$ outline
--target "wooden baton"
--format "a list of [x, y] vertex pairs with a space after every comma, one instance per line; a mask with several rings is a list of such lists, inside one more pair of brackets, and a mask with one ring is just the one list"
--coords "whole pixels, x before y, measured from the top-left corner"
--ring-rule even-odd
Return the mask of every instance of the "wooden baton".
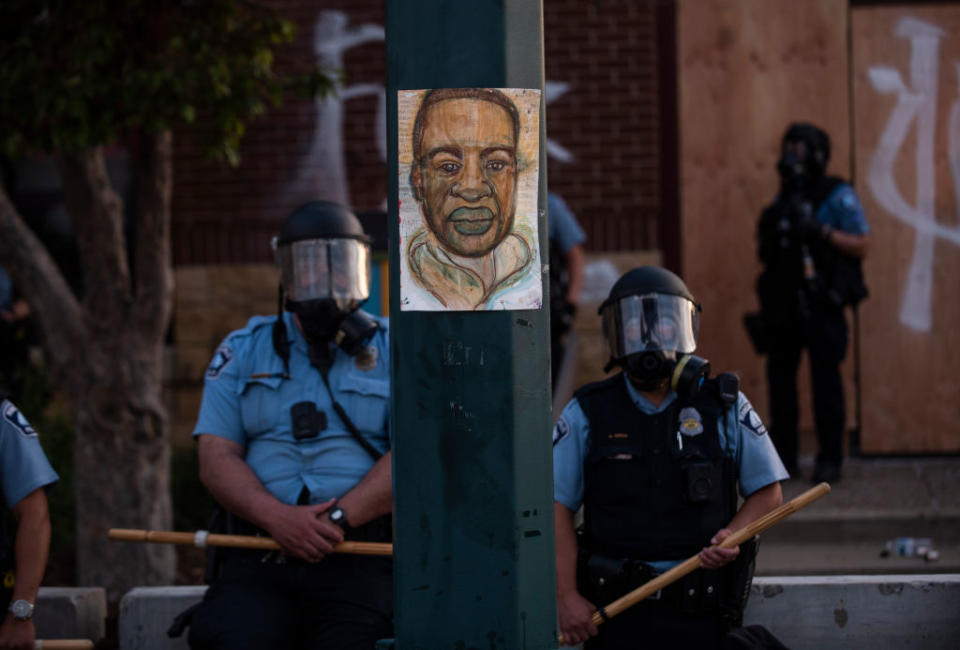
[[56, 639], [44, 640], [36, 639], [34, 646], [35, 650], [91, 650], [95, 647], [93, 642], [88, 639]]
[[[700, 558], [698, 553], [606, 606], [599, 609], [592, 615], [592, 622], [598, 626], [609, 619], [650, 596], [700, 567]], [[719, 548], [732, 548], [739, 545], [830, 492], [830, 485], [824, 481], [734, 532], [719, 544]], [[558, 638], [559, 646], [564, 644], [562, 634]]]
[[[201, 548], [211, 546], [266, 550], [282, 550], [279, 544], [270, 537], [264, 537], [240, 535], [214, 534], [204, 530], [193, 532], [157, 531], [138, 529], [115, 529], [108, 530], [108, 539], [122, 541], [179, 544], [177, 545], [191, 545]], [[378, 555], [387, 556], [392, 555], [392, 544], [386, 543], [345, 541], [333, 546], [333, 552], [363, 555]]]

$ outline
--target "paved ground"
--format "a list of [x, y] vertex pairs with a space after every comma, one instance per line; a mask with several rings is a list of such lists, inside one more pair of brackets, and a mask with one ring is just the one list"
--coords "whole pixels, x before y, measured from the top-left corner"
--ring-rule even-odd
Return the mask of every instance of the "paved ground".
[[[757, 568], [757, 575], [921, 573], [960, 573], [960, 457], [898, 458], [847, 458], [842, 479], [834, 484], [830, 493], [763, 534]], [[900, 537], [929, 538], [940, 558], [933, 562], [920, 557], [882, 556], [886, 541]], [[800, 457], [801, 476], [784, 483], [784, 501], [791, 499], [811, 487], [812, 456]]]

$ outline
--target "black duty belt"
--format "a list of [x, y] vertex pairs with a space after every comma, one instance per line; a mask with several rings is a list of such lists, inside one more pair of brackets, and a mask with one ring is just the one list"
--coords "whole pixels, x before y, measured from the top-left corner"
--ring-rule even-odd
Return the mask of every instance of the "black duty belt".
[[[660, 574], [650, 565], [640, 561], [623, 558], [612, 558], [582, 551], [578, 563], [578, 582], [582, 593], [601, 608], [645, 584]], [[642, 602], [649, 602], [649, 606], [665, 608], [684, 613], [706, 613], [719, 611], [723, 589], [724, 575], [722, 571], [697, 570], [656, 592]]]

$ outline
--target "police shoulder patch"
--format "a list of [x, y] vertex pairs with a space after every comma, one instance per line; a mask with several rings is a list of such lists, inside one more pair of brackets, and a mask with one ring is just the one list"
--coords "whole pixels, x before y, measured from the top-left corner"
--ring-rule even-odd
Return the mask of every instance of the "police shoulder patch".
[[25, 417], [12, 402], [6, 401], [3, 405], [3, 418], [26, 437], [37, 437], [37, 433], [32, 427]]
[[841, 192], [840, 201], [843, 208], [851, 212], [860, 210], [860, 205], [857, 196], [852, 188], [846, 188]]
[[738, 418], [741, 425], [751, 431], [755, 436], [760, 437], [766, 435], [767, 431], [761, 419], [752, 406], [752, 404], [744, 397], [738, 412]]
[[218, 378], [222, 372], [229, 364], [234, 356], [231, 348], [228, 344], [224, 343], [219, 346], [206, 372], [206, 377], [212, 379]]
[[569, 425], [562, 416], [558, 420], [553, 431], [553, 446], [557, 445], [569, 432]]

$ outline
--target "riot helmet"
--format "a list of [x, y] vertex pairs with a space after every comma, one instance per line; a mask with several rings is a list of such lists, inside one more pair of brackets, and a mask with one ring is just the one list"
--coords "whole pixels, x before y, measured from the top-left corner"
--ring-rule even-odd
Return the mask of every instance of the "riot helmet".
[[781, 156], [777, 165], [778, 172], [785, 187], [789, 189], [805, 189], [814, 185], [824, 177], [830, 154], [830, 140], [828, 134], [814, 125], [806, 123], [794, 123], [789, 126], [782, 139]]
[[273, 241], [275, 261], [280, 271], [280, 308], [296, 314], [305, 337], [311, 345], [334, 341], [351, 354], [355, 354], [376, 328], [377, 323], [356, 309], [369, 298], [370, 247], [373, 240], [365, 234], [357, 217], [343, 206], [327, 201], [312, 201], [297, 208], [288, 216], [279, 234]]
[[288, 303], [300, 303], [321, 299], [331, 299], [344, 311], [368, 298], [369, 292], [369, 260], [371, 239], [364, 233], [359, 221], [350, 211], [336, 204], [324, 201], [315, 201], [299, 207], [288, 217], [275, 241], [275, 260], [281, 272], [281, 281]]
[[705, 361], [692, 356], [696, 346], [699, 329], [699, 307], [681, 279], [666, 269], [654, 266], [644, 266], [633, 269], [622, 276], [613, 286], [608, 297], [599, 308], [604, 336], [610, 352], [610, 359], [605, 370], [617, 365], [623, 368], [633, 383], [643, 390], [653, 390], [668, 383], [677, 391], [689, 378], [684, 374], [694, 372], [693, 380], [698, 381], [705, 377], [709, 364]]

